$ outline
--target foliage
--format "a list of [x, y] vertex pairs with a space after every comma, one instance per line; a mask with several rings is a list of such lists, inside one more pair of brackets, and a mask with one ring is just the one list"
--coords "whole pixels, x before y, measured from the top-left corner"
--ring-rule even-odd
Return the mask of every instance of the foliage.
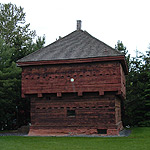
[[123, 107], [125, 107], [125, 109], [122, 114], [123, 118], [124, 125], [139, 126], [150, 126], [150, 109], [149, 111], [150, 103], [150, 50], [149, 52], [148, 50], [146, 55], [142, 55], [137, 58], [130, 58], [130, 57], [127, 53], [126, 47], [124, 46], [122, 42], [118, 41], [117, 44], [117, 46], [114, 46], [120, 51], [126, 54], [126, 59], [128, 66], [129, 72], [127, 77], [126, 75], [126, 83], [127, 97], [123, 104]]
[[17, 7], [17, 6], [10, 3], [8, 4], [0, 4], [0, 130], [5, 129], [15, 129], [21, 126], [21, 125], [25, 125], [29, 123], [30, 119], [29, 110], [30, 110], [29, 103], [29, 99], [22, 99], [21, 96], [21, 68], [17, 67], [15, 62], [19, 59], [33, 52], [38, 49], [42, 48], [45, 43], [45, 37], [37, 37], [36, 43], [35, 41], [34, 43], [35, 31], [30, 31], [29, 26], [31, 24], [25, 24], [25, 14], [22, 7]]
[[7, 45], [8, 44], [12, 46], [14, 46], [16, 41], [19, 39], [21, 39], [22, 42], [23, 40], [25, 45], [25, 42], [28, 42], [28, 40], [32, 40], [32, 39], [35, 35], [35, 31], [31, 31], [29, 28], [30, 24], [25, 24], [25, 14], [22, 7], [17, 7], [17, 6], [10, 3], [6, 4], [1, 4], [0, 2], [0, 21], [1, 37], [0, 37], [2, 40], [3, 38]]
[[115, 45], [115, 49], [116, 49], [125, 55], [129, 52], [128, 51], [122, 42], [123, 41], [118, 40], [117, 43], [117, 45]]
[[4, 136], [0, 137], [0, 149], [7, 150], [11, 149], [12, 150], [21, 150], [19, 149], [26, 150], [44, 150], [48, 149], [55, 150], [101, 150], [115, 150], [119, 149], [124, 150], [149, 150], [150, 144], [150, 128], [133, 128], [130, 136], [128, 137], [78, 137], [36, 137], [10, 136]]

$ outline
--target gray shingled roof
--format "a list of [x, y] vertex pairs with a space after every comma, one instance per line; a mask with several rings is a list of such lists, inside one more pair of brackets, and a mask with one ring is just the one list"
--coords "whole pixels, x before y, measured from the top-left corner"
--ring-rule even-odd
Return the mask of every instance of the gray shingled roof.
[[49, 45], [30, 54], [19, 60], [17, 61], [20, 62], [38, 61], [53, 60], [61, 60], [86, 58], [91, 58], [109, 56], [118, 56], [123, 55], [123, 54], [107, 45], [99, 40], [90, 35], [88, 32], [81, 30], [76, 30], [70, 34], [60, 39]]

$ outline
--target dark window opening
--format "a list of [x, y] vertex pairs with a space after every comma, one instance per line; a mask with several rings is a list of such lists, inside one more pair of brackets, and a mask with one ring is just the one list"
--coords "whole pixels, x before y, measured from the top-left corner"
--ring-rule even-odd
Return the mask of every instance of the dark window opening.
[[102, 74], [99, 75], [102, 76]]
[[70, 117], [75, 117], [76, 115], [75, 110], [67, 110], [67, 116]]
[[100, 134], [107, 134], [107, 129], [97, 129], [97, 133]]
[[44, 106], [42, 109], [46, 109]]
[[83, 77], [83, 75], [80, 75], [80, 77]]
[[51, 100], [51, 97], [46, 96], [46, 100]]

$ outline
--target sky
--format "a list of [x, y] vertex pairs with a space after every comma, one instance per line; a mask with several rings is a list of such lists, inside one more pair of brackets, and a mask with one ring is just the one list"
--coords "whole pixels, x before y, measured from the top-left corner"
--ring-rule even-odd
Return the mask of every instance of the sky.
[[149, 45], [150, 41], [150, 0], [38, 0], [40, 1], [34, 0], [0, 0], [0, 3], [8, 3], [10, 2], [19, 6], [23, 7], [26, 14], [26, 23], [30, 23], [30, 29], [35, 30], [38, 36], [42, 36], [45, 35], [46, 39], [46, 45], [50, 44], [55, 41], [59, 38], [59, 36], [63, 37], [76, 30], [76, 20], [82, 20], [82, 30], [85, 30], [93, 36], [114, 48], [118, 40], [122, 41], [131, 55], [134, 57], [136, 54], [136, 50], [137, 50], [143, 53], [148, 50]]

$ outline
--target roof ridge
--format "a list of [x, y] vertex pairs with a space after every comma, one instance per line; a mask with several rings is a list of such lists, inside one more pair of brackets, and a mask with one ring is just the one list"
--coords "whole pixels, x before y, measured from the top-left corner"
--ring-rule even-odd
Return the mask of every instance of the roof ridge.
[[85, 30], [84, 32], [93, 38], [102, 43], [106, 46], [110, 48], [114, 51], [120, 53], [118, 54], [125, 55], [116, 49], [114, 48], [113, 48], [104, 42], [98, 39], [90, 34]]

